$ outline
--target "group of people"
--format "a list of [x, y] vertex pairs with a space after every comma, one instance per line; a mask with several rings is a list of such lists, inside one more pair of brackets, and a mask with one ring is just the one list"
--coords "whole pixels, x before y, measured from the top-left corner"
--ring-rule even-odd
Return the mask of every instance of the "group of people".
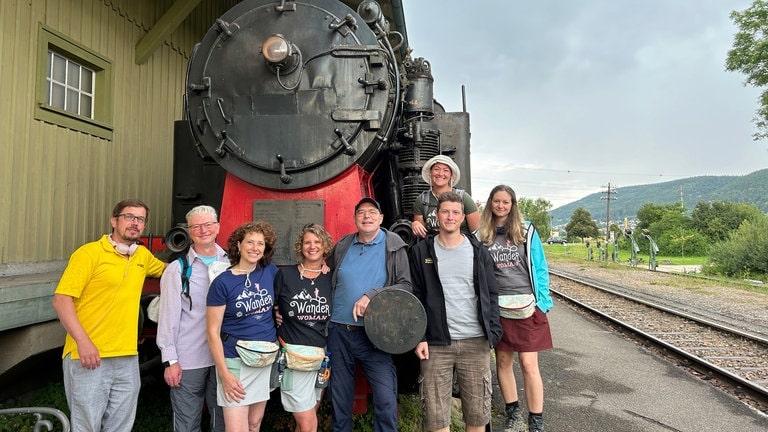
[[414, 204], [414, 234], [425, 239], [412, 247], [410, 265], [414, 293], [424, 305], [428, 317], [425, 339], [414, 349], [421, 362], [421, 391], [424, 398], [426, 428], [431, 431], [449, 431], [451, 400], [456, 378], [462, 403], [462, 412], [467, 431], [482, 431], [490, 421], [491, 393], [490, 350], [495, 350], [497, 376], [507, 414], [504, 431], [521, 431], [526, 420], [519, 403], [513, 366], [514, 353], [518, 353], [523, 379], [528, 412], [527, 421], [529, 432], [543, 432], [543, 385], [538, 363], [538, 352], [553, 348], [547, 313], [553, 304], [549, 291], [549, 272], [541, 240], [534, 226], [523, 219], [515, 192], [507, 184], [493, 187], [480, 215], [471, 197], [455, 187], [461, 177], [458, 167], [449, 157], [440, 155], [429, 160], [423, 167], [422, 176], [431, 187], [427, 197]]
[[[140, 200], [120, 201], [111, 214], [112, 232], [75, 250], [56, 290], [53, 304], [67, 333], [63, 356], [64, 384], [74, 430], [93, 431], [131, 430], [140, 386], [137, 356], [137, 328], [128, 317], [137, 316], [144, 277], [162, 277], [157, 338], [170, 391], [175, 431], [199, 430], [204, 403], [208, 407], [211, 431], [259, 431], [271, 390], [279, 386], [283, 408], [293, 413], [297, 432], [318, 430], [317, 410], [327, 381], [333, 431], [351, 432], [356, 369], [359, 365], [371, 388], [375, 431], [397, 431], [397, 376], [392, 355], [377, 348], [364, 331], [364, 316], [371, 299], [383, 290], [400, 288], [413, 293], [426, 310], [426, 333], [414, 351], [420, 362], [420, 388], [424, 403], [425, 425], [429, 431], [449, 431], [454, 375], [457, 379], [467, 431], [482, 431], [491, 419], [491, 349], [495, 349], [498, 379], [507, 410], [506, 430], [520, 430], [525, 420], [519, 404], [513, 368], [513, 354], [517, 351], [525, 385], [529, 431], [543, 431], [543, 387], [538, 365], [538, 352], [553, 347], [546, 314], [551, 307], [547, 266], [541, 243], [534, 227], [523, 220], [514, 191], [503, 184], [493, 189], [480, 216], [470, 195], [454, 188], [461, 173], [451, 158], [440, 155], [427, 162], [421, 174], [431, 187], [414, 206], [413, 234], [423, 239], [410, 249], [399, 236], [381, 227], [384, 217], [380, 203], [366, 196], [354, 208], [355, 231], [334, 242], [323, 227], [312, 222], [304, 226], [294, 242], [297, 265], [278, 268], [272, 261], [278, 235], [267, 221], [248, 222], [236, 228], [228, 238], [226, 251], [216, 244], [219, 226], [215, 208], [196, 206], [185, 215], [192, 244], [185, 258], [166, 265], [137, 243], [150, 211]], [[334, 367], [330, 380], [323, 368], [330, 359]]]

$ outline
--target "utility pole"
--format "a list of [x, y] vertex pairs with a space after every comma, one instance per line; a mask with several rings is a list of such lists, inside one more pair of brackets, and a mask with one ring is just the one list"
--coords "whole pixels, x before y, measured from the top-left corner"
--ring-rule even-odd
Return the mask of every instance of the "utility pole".
[[604, 196], [601, 197], [601, 200], [605, 200], [607, 203], [606, 214], [606, 218], [605, 239], [606, 243], [610, 241], [610, 204], [611, 200], [615, 200], [619, 198], [616, 196], [615, 186], [612, 186], [609, 182], [606, 188], [606, 191], [603, 192]]
[[681, 207], [684, 211], [685, 208], [684, 206], [683, 193], [683, 186], [681, 183], [680, 188], [680, 195]]

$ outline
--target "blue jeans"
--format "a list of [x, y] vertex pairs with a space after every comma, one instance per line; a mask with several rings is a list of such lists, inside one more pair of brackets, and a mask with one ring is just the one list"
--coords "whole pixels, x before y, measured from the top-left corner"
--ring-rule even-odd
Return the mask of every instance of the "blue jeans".
[[332, 370], [329, 386], [332, 414], [332, 432], [352, 432], [352, 415], [354, 398], [355, 372], [355, 362], [358, 361], [370, 385], [373, 397], [374, 421], [374, 432], [397, 432], [397, 376], [391, 355], [376, 348], [371, 342], [362, 328], [355, 331], [348, 330], [345, 326], [331, 322], [328, 326], [328, 350], [331, 354]]

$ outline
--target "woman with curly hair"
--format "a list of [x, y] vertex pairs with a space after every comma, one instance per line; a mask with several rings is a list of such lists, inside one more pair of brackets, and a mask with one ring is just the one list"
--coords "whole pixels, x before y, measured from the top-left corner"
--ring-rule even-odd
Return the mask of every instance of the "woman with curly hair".
[[[240, 226], [233, 231], [228, 240], [228, 257], [232, 266], [212, 280], [207, 299], [207, 329], [209, 346], [216, 366], [217, 376], [217, 403], [223, 407], [225, 428], [227, 432], [259, 431], [270, 392], [270, 381], [271, 365], [277, 353], [277, 339], [272, 311], [274, 304], [274, 278], [279, 269], [271, 261], [275, 249], [276, 233], [268, 222], [250, 222]], [[252, 357], [243, 350], [243, 345], [252, 348], [256, 343], [263, 354], [257, 354]]]

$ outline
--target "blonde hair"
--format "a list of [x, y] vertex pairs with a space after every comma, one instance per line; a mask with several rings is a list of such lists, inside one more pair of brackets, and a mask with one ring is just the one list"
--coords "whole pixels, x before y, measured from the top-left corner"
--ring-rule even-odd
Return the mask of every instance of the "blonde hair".
[[519, 207], [515, 192], [510, 186], [504, 185], [498, 185], [492, 189], [484, 207], [481, 217], [478, 235], [481, 241], [488, 246], [494, 243], [497, 233], [496, 226], [492, 209], [494, 195], [499, 192], [505, 192], [509, 194], [511, 198], [511, 205], [510, 212], [506, 219], [504, 226], [506, 230], [506, 237], [514, 244], [519, 245], [525, 243], [525, 221]]
[[302, 253], [302, 247], [305, 234], [311, 233], [317, 236], [321, 241], [323, 248], [323, 258], [327, 257], [333, 246], [332, 238], [328, 232], [321, 225], [313, 223], [308, 223], [303, 227], [294, 244], [294, 250], [297, 261], [301, 263], [304, 261], [304, 257]]

